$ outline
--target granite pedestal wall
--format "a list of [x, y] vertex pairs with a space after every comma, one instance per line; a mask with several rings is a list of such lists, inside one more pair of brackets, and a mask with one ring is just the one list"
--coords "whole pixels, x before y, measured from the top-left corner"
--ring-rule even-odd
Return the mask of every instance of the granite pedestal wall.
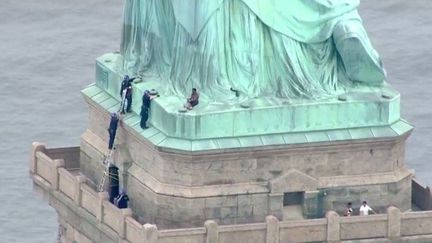
[[[377, 215], [354, 217], [340, 217], [335, 211], [327, 211], [326, 218], [306, 220], [279, 221], [275, 216], [266, 216], [265, 221], [251, 224], [219, 225], [213, 220], [208, 220], [201, 226], [192, 228], [158, 229], [157, 225], [143, 224], [137, 222], [131, 209], [118, 209], [108, 201], [108, 192], [97, 192], [88, 185], [88, 180], [75, 168], [79, 151], [75, 148], [63, 148], [49, 149], [43, 144], [35, 142], [32, 147], [32, 153], [30, 167], [30, 173], [34, 183], [34, 189], [48, 199], [51, 206], [56, 209], [59, 217], [59, 242], [66, 243], [78, 242], [83, 243], [89, 242], [156, 243], [190, 243], [194, 242], [199, 243], [205, 242], [209, 243], [256, 242], [274, 243], [279, 242], [429, 242], [432, 237], [432, 211], [410, 212], [401, 212], [399, 208], [391, 207]], [[424, 187], [413, 179], [413, 200], [418, 205], [431, 205], [431, 193], [428, 187]]]
[[[385, 138], [357, 139], [342, 141], [242, 148], [222, 149], [194, 152], [163, 148], [155, 145], [138, 133], [123, 121], [119, 127], [116, 140], [117, 148], [114, 154], [115, 164], [120, 168], [122, 185], [127, 188], [131, 199], [131, 206], [141, 221], [156, 223], [160, 228], [183, 227], [201, 225], [207, 218], [223, 224], [241, 223], [263, 221], [266, 215], [272, 214], [281, 219], [283, 212], [283, 199], [285, 193], [296, 192], [302, 193], [302, 204], [305, 217], [321, 217], [326, 210], [342, 211], [345, 203], [351, 201], [355, 204], [365, 199], [375, 208], [383, 209], [392, 204], [404, 211], [411, 208], [411, 173], [404, 167], [404, 143], [410, 132], [397, 136]], [[82, 135], [81, 148], [81, 171], [88, 177], [97, 182], [102, 174], [103, 168], [100, 162], [107, 149], [108, 135], [106, 129], [109, 119], [109, 113], [96, 102], [86, 99], [90, 109], [90, 124], [88, 130]], [[124, 119], [131, 119], [128, 114]]]

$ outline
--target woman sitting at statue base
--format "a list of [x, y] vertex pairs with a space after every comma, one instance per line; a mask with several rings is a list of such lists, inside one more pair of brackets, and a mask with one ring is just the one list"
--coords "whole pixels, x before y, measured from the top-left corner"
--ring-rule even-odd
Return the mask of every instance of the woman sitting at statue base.
[[183, 106], [187, 109], [191, 111], [194, 106], [198, 105], [199, 101], [199, 95], [196, 88], [192, 88], [192, 92], [190, 97], [188, 98], [187, 99], [187, 103]]

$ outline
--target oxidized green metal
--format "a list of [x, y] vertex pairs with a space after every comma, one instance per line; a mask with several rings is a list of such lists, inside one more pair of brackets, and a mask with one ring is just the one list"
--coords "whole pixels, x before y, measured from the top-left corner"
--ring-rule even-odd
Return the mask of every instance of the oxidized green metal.
[[[413, 128], [400, 118], [400, 94], [384, 82], [385, 72], [378, 55], [371, 45], [357, 12], [358, 0], [318, 0], [312, 1], [290, 0], [152, 0], [146, 1], [126, 0], [121, 53], [109, 53], [98, 58], [96, 68], [96, 86], [91, 86], [82, 91], [85, 96], [112, 112], [118, 110], [120, 82], [125, 74], [141, 77], [142, 82], [133, 83], [133, 114], [127, 116], [125, 123], [157, 146], [172, 149], [191, 151], [245, 147], [392, 137], [407, 133]], [[143, 91], [157, 89], [162, 96], [153, 101], [150, 116], [151, 129], [143, 130], [139, 127], [139, 113]], [[200, 94], [200, 104], [189, 112], [180, 111], [192, 87], [198, 88]], [[239, 97], [229, 88], [240, 90]]]
[[126, 0], [121, 50], [125, 72], [134, 76], [158, 75], [166, 88], [162, 93], [183, 96], [188, 95], [192, 87], [198, 88], [203, 98], [210, 101], [227, 102], [231, 87], [240, 91], [242, 96], [249, 98], [262, 97], [297, 98], [319, 99], [349, 91], [357, 83], [362, 86], [381, 85], [385, 78], [385, 73], [378, 55], [371, 45], [356, 9], [359, 2], [355, 0], [289, 0], [151, 0], [147, 1]]

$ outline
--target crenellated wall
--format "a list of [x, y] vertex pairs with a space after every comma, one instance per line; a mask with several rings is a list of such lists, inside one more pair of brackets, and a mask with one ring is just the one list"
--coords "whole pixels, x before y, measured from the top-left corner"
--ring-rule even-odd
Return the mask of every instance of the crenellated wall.
[[[280, 221], [274, 216], [267, 216], [265, 222], [250, 224], [226, 225], [219, 226], [214, 220], [205, 221], [204, 227], [163, 230], [159, 230], [155, 225], [139, 223], [134, 217], [131, 209], [118, 209], [107, 201], [107, 192], [98, 193], [88, 184], [86, 178], [78, 171], [71, 169], [67, 169], [69, 165], [65, 160], [54, 159], [47, 155], [53, 150], [47, 149], [43, 144], [33, 143], [31, 163], [31, 174], [35, 184], [50, 195], [50, 204], [57, 210], [63, 230], [62, 242], [78, 242], [82, 243], [93, 242], [168, 243], [217, 243], [250, 242], [262, 243], [323, 241], [332, 242], [351, 242], [362, 239], [373, 239], [373, 242], [392, 242], [397, 239], [406, 242], [432, 242], [432, 211], [410, 212], [401, 212], [398, 208], [389, 207], [386, 214], [364, 216], [342, 217], [332, 211], [327, 212], [326, 217], [321, 219], [284, 221]], [[57, 154], [65, 153], [64, 156], [76, 156], [76, 151], [57, 150]], [[426, 198], [423, 191], [422, 197]]]

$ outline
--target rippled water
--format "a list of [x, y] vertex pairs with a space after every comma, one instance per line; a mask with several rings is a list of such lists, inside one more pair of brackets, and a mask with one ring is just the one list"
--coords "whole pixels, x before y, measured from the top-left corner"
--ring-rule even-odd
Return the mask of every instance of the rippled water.
[[[32, 183], [28, 175], [28, 168], [31, 142], [35, 140], [45, 142], [51, 147], [79, 145], [79, 137], [86, 127], [87, 119], [87, 111], [80, 92], [82, 88], [93, 81], [95, 58], [104, 53], [118, 50], [120, 39], [122, 1], [106, 0], [0, 0], [0, 97], [4, 98], [0, 104], [0, 166], [0, 199], [4, 206], [0, 212], [0, 242], [54, 242], [57, 234], [56, 214], [41, 197], [34, 194], [32, 190]], [[362, 0], [360, 11], [373, 42], [383, 59], [389, 75], [389, 82], [402, 93], [402, 112], [404, 117], [417, 127], [408, 141], [407, 154], [407, 164], [416, 170], [418, 178], [432, 186], [431, 168], [432, 146], [428, 139], [432, 136], [431, 124], [432, 86], [432, 2], [428, 0], [380, 0]]]

